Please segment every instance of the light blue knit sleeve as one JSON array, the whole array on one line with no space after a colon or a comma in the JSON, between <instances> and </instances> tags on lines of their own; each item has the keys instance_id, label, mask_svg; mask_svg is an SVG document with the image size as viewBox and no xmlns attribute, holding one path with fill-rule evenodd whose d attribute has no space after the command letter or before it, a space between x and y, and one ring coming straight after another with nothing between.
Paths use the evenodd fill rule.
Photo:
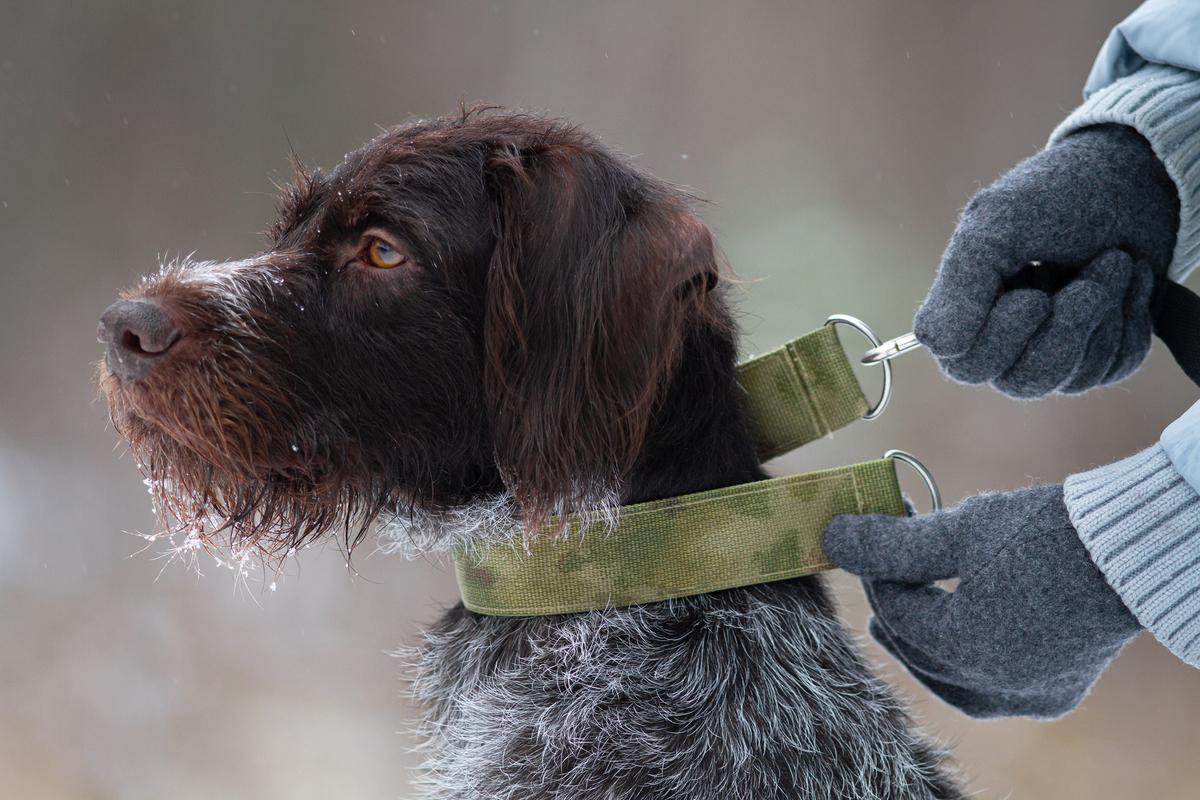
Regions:
<instances>
[{"instance_id":1,"label":"light blue knit sleeve","mask_svg":"<svg viewBox=\"0 0 1200 800\"><path fill-rule=\"evenodd\" d=\"M1133 127L1146 137L1176 185L1180 199L1180 225L1172 261L1168 270L1168 278L1179 282L1200 263L1200 72L1149 62L1132 74L1115 81L1094 93L1052 132L1049 143L1054 144L1071 133L1084 127L1105 123L1119 123Z\"/></svg>"},{"instance_id":2,"label":"light blue knit sleeve","mask_svg":"<svg viewBox=\"0 0 1200 800\"><path fill-rule=\"evenodd\" d=\"M1064 496L1070 518L1092 558L1110 584L1141 623L1182 660L1200 668L1200 495L1179 473L1161 444L1106 467L1068 477L1064 484Z\"/></svg>"}]
</instances>

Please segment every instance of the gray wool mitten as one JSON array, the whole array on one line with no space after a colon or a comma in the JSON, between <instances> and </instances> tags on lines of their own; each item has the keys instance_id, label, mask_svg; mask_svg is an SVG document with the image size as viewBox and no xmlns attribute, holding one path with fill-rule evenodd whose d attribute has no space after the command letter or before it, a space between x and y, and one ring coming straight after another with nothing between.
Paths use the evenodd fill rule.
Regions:
<instances>
[{"instance_id":1,"label":"gray wool mitten","mask_svg":"<svg viewBox=\"0 0 1200 800\"><path fill-rule=\"evenodd\" d=\"M1142 628L1091 560L1068 517L1061 484L969 497L954 509L905 518L880 515L837 516L823 534L827 554L842 569L860 575L874 613L869 626L871 634L933 692L970 716L981 718L1005 716L1058 717L1073 709L1117 652ZM959 577L961 583L951 592L932 582Z\"/></svg>"},{"instance_id":2,"label":"gray wool mitten","mask_svg":"<svg viewBox=\"0 0 1200 800\"><path fill-rule=\"evenodd\" d=\"M1033 398L1053 392L1076 393L1125 378L1141 364L1149 349L1152 329L1150 302L1154 278L1165 276L1172 257L1179 220L1179 201L1174 183L1146 140L1131 127L1109 124L1082 129L1020 164L970 201L944 255L938 276L914 322L914 332L952 378L970 384L990 383L1012 397Z\"/></svg>"}]
</instances>

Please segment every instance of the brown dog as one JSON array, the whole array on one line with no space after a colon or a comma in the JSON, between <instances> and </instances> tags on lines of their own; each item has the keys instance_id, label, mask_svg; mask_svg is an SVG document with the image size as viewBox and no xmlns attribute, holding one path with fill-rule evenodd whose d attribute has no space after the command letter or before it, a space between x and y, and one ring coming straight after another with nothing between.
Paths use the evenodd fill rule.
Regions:
<instances>
[{"instance_id":1,"label":"brown dog","mask_svg":"<svg viewBox=\"0 0 1200 800\"><path fill-rule=\"evenodd\" d=\"M724 296L720 255L686 194L646 174L565 121L512 113L467 114L393 128L328 172L301 173L285 196L266 252L238 263L170 264L104 312L99 333L109 347L99 375L117 428L128 440L153 488L165 532L182 534L181 548L228 546L237 560L276 561L319 535L334 531L352 549L378 517L392 533L425 550L533 531L555 514L590 511L764 479L738 399L736 332ZM480 616L456 606L431 632L419 658L418 694L429 704L430 779L447 798L958 798L938 750L914 733L897 700L869 671L839 625L820 578L809 577L628 608L519 619Z\"/></svg>"}]
</instances>

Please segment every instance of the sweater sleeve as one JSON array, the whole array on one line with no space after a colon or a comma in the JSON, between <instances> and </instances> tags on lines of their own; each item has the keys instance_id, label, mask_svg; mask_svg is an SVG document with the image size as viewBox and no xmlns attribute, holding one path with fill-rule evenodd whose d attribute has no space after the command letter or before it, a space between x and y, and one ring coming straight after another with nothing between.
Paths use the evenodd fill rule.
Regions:
<instances>
[{"instance_id":1,"label":"sweater sleeve","mask_svg":"<svg viewBox=\"0 0 1200 800\"><path fill-rule=\"evenodd\" d=\"M1188 664L1200 667L1200 496L1177 470L1161 443L1136 455L1105 467L1068 477L1064 485L1064 497L1071 520L1096 565L1138 620L1174 653Z\"/></svg>"},{"instance_id":2,"label":"sweater sleeve","mask_svg":"<svg viewBox=\"0 0 1200 800\"><path fill-rule=\"evenodd\" d=\"M1134 73L1113 82L1092 94L1052 132L1049 144L1054 144L1075 131L1089 126L1106 123L1118 123L1133 127L1148 140L1176 185L1181 203L1179 233L1167 277L1180 282L1200 263L1200 73L1163 64L1147 63Z\"/></svg>"}]
</instances>

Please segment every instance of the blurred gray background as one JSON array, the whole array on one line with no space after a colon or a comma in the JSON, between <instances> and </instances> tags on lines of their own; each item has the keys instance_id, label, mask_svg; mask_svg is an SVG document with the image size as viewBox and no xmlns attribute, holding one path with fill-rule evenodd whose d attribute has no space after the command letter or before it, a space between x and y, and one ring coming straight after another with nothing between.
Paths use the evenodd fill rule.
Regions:
<instances>
[{"instance_id":1,"label":"blurred gray background","mask_svg":"<svg viewBox=\"0 0 1200 800\"><path fill-rule=\"evenodd\" d=\"M337 3L15 2L0 6L0 796L6 798L380 798L411 796L412 719L392 652L457 598L452 576L440 565L378 555L356 559L355 577L334 548L308 551L271 593L257 574L241 582L207 563L200 578L130 533L155 527L142 479L109 425L92 379L97 317L123 287L178 253L223 260L257 251L274 208L274 180L289 179L289 147L307 164L328 166L387 126L480 100L571 116L663 178L695 188L734 268L746 282L742 304L746 353L763 352L841 312L861 316L886 337L907 332L961 208L976 189L1035 151L1074 104L1100 41L1136 4L1130 0L1024 0L1020 2L542 3L364 2ZM898 361L895 404L879 422L858 424L773 466L778 474L871 459L892 446L910 450L932 467L950 503L976 492L1054 481L1145 448L1198 395L1159 345L1141 372L1118 388L1027 404L948 383L923 352ZM1058 722L971 722L923 691L868 642L881 671L905 692L927 729L952 743L972 792L983 798L1200 797L1200 676L1144 635L1117 660L1079 711ZM861 633L866 614L856 582L835 572L848 623ZM907 487L927 507L915 479Z\"/></svg>"}]
</instances>

